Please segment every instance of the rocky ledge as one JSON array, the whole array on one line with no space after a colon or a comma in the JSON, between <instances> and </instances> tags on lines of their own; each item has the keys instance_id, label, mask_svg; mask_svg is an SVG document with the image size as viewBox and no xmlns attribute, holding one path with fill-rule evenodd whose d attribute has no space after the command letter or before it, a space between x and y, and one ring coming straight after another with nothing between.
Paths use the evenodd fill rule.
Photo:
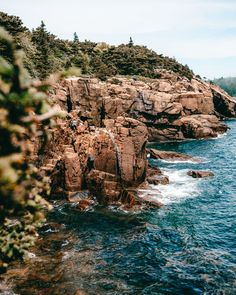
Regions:
<instances>
[{"instance_id":1,"label":"rocky ledge","mask_svg":"<svg viewBox=\"0 0 236 295\"><path fill-rule=\"evenodd\" d=\"M97 79L81 78L69 78L56 85L51 93L52 102L68 113L65 119L57 119L57 126L51 129L50 135L51 139L45 147L40 140L36 148L39 169L45 174L50 175L52 187L52 197L66 197L70 200L77 200L83 210L97 202L103 205L121 205L127 208L134 208L142 206L161 206L153 197L143 193L142 188L148 189L149 185L168 184L168 177L162 175L161 170L148 166L146 145L148 141L182 140L189 138L203 138L214 137L226 131L227 127L220 119L235 117L236 105L235 101L219 88L196 78L190 81L175 74L161 71L161 79L140 81L124 78L113 78L103 83ZM149 149L150 156L159 159L200 161L189 156L185 156L175 153L157 151ZM77 199L73 197L84 189L89 192L88 196Z\"/></svg>"}]
</instances>

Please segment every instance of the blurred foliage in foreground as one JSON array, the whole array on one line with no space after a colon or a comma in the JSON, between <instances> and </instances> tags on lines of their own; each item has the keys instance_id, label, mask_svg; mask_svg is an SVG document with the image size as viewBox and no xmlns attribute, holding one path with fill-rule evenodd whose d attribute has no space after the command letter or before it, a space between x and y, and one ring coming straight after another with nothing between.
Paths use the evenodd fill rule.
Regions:
<instances>
[{"instance_id":1,"label":"blurred foliage in foreground","mask_svg":"<svg viewBox=\"0 0 236 295\"><path fill-rule=\"evenodd\" d=\"M42 196L49 193L48 178L40 177L36 167L31 162L34 151L34 142L39 135L46 134L46 129L50 122L50 118L44 115L47 109L45 92L48 87L39 82L31 82L28 78L27 74L22 65L22 53L16 49L11 37L4 30L0 28L0 270L2 271L7 267L7 263L12 260L23 256L28 248L33 245L34 241L37 236L37 229L44 220L44 211L49 208L49 205ZM46 120L40 120L43 116Z\"/></svg>"},{"instance_id":2,"label":"blurred foliage in foreground","mask_svg":"<svg viewBox=\"0 0 236 295\"><path fill-rule=\"evenodd\" d=\"M23 49L25 53L24 64L32 77L36 77L43 79L52 73L65 70L71 67L77 67L81 69L82 74L98 77L102 80L115 75L138 76L153 78L159 78L159 74L156 69L165 69L179 74L190 79L193 77L193 73L187 65L182 65L174 58L167 57L157 53L144 46L135 45L131 37L127 44L122 44L118 46L109 45L104 42L97 43L85 40L83 42L79 40L79 37L75 32L73 41L60 39L48 31L43 21L36 29L31 31L25 27L19 17L9 15L0 11L0 26L2 26L13 36L18 48Z\"/></svg>"}]
</instances>

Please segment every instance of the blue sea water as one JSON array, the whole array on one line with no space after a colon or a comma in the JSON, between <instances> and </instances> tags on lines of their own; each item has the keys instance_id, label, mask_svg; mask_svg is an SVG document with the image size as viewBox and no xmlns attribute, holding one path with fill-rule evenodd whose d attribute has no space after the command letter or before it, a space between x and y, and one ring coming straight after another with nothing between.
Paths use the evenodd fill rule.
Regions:
<instances>
[{"instance_id":1,"label":"blue sea water","mask_svg":"<svg viewBox=\"0 0 236 295\"><path fill-rule=\"evenodd\" d=\"M156 160L152 160L152 164L162 168L170 178L170 185L157 187L163 196L156 195L165 205L163 208L140 213L132 213L116 212L103 208L98 208L93 212L80 213L72 206L58 204L55 210L50 216L51 222L44 230L42 234L43 238L41 248L35 252L36 256L31 259L32 264L24 279L20 279L13 284L16 294L146 294L236 294L236 150L236 121L227 122L231 128L226 134L216 139L191 141L155 145L159 149L176 151L203 158L204 162L198 163L187 162L183 163L169 163ZM215 177L203 179L194 179L185 174L192 169L210 170L215 173ZM153 193L157 188L153 187Z\"/></svg>"}]
</instances>

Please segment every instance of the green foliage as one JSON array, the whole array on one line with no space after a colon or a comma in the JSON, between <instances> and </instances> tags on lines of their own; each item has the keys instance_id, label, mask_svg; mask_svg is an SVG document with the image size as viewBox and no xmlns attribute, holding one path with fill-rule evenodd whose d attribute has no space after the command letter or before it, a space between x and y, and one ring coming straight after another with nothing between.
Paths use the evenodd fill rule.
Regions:
<instances>
[{"instance_id":1,"label":"green foliage","mask_svg":"<svg viewBox=\"0 0 236 295\"><path fill-rule=\"evenodd\" d=\"M7 14L3 12L0 12L0 27L3 27L10 33L14 36L20 33L27 32L29 31L23 24L22 20L19 17L15 16L10 16Z\"/></svg>"},{"instance_id":2,"label":"green foliage","mask_svg":"<svg viewBox=\"0 0 236 295\"><path fill-rule=\"evenodd\" d=\"M43 21L40 26L31 32L25 31L21 21L17 18L18 22L16 26L18 29L14 31L12 27L8 25L9 32L12 34L19 47L23 49L26 55L24 62L25 66L32 77L38 77L44 79L53 72L57 72L72 67L77 67L81 69L82 74L91 75L98 77L103 80L116 74L120 75L141 76L151 78L157 78L160 76L155 69L163 69L172 71L191 79L194 74L187 65L183 65L177 62L174 58L170 58L160 55L144 46L134 45L132 38L130 37L129 43L125 45L111 46L103 42L97 43L85 40L84 43L80 41L75 31L73 41L62 40L47 31ZM6 25L5 18L12 24L16 22L15 16L0 15L0 21Z\"/></svg>"},{"instance_id":3,"label":"green foliage","mask_svg":"<svg viewBox=\"0 0 236 295\"><path fill-rule=\"evenodd\" d=\"M39 78L44 79L50 74L53 73L55 66L54 54L51 48L53 42L54 36L52 36L48 31L47 33L46 27L43 21L42 21L40 26L34 30L33 29L32 36L32 41L36 48L35 63Z\"/></svg>"},{"instance_id":4,"label":"green foliage","mask_svg":"<svg viewBox=\"0 0 236 295\"><path fill-rule=\"evenodd\" d=\"M4 269L9 261L21 257L30 246L32 246L37 234L37 229L44 220L44 213L45 208L49 208L49 204L43 199L42 195L49 192L48 179L40 176L37 169L32 163L34 143L39 131L46 134L46 129L49 121L41 122L35 119L47 109L45 92L46 87L40 83L33 83L29 80L26 72L22 66L22 54L16 50L11 38L4 30L0 28L0 48L5 47L5 52L1 51L0 66L0 270Z\"/></svg>"},{"instance_id":5,"label":"green foliage","mask_svg":"<svg viewBox=\"0 0 236 295\"><path fill-rule=\"evenodd\" d=\"M232 77L224 78L222 77L218 79L214 79L212 82L217 85L219 86L229 94L232 96L236 96L236 77Z\"/></svg>"}]
</instances>

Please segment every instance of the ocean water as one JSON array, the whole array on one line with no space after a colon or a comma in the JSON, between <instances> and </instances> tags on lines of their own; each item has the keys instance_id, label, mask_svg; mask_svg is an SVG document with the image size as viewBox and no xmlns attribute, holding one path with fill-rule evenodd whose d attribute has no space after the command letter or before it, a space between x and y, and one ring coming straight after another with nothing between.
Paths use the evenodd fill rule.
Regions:
<instances>
[{"instance_id":1,"label":"ocean water","mask_svg":"<svg viewBox=\"0 0 236 295\"><path fill-rule=\"evenodd\" d=\"M29 257L28 264L23 263L14 265L5 282L5 290L1 294L95 294L212 294L227 295L236 294L236 155L236 121L227 122L231 128L226 134L216 139L192 141L155 145L160 149L177 151L204 158L202 163L183 162L168 162L152 160L152 164L162 168L165 174L170 177L170 184L151 188L154 194L156 189L161 191L162 197L157 193L157 198L166 205L163 208L139 213L114 212L104 208L98 208L93 212L80 213L73 206L60 203L55 204L56 208L50 215L50 222L42 230L40 243ZM215 177L203 179L194 179L188 176L186 172L193 169L209 170L215 172Z\"/></svg>"}]
</instances>

